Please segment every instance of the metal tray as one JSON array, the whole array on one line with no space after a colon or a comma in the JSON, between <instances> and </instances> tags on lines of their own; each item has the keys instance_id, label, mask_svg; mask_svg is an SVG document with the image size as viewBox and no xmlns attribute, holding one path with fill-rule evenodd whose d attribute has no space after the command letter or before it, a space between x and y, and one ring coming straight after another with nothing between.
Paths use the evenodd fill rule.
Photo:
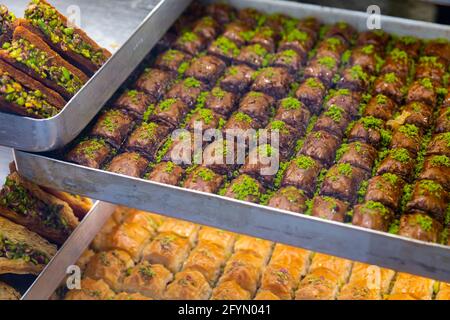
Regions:
<instances>
[{"instance_id":1,"label":"metal tray","mask_svg":"<svg viewBox=\"0 0 450 320\"><path fill-rule=\"evenodd\" d=\"M127 41L67 104L59 114L49 119L34 119L0 112L0 145L7 146L31 152L40 152L53 150L62 147L74 139L86 126L144 58L190 2L189 0L165 0L156 5Z\"/></svg>"},{"instance_id":2,"label":"metal tray","mask_svg":"<svg viewBox=\"0 0 450 320\"><path fill-rule=\"evenodd\" d=\"M73 232L29 288L22 297L22 300L47 300L55 291L66 276L67 267L74 264L85 250L90 244L95 236L101 229L106 221L114 211L115 206L108 203L97 201L89 212L77 228Z\"/></svg>"},{"instance_id":3,"label":"metal tray","mask_svg":"<svg viewBox=\"0 0 450 320\"><path fill-rule=\"evenodd\" d=\"M345 224L329 221L219 196L166 185L89 168L42 156L19 151L15 151L15 159L19 172L26 177L41 184L113 203L117 203L178 218L305 248L325 253L450 282L450 247L415 240ZM328 23L344 20L349 22L361 30L365 30L368 14L346 10L272 0L249 0L243 1L233 0L228 2L237 8L252 7L269 13L279 12L299 17L313 15ZM423 38L440 37L450 38L450 27L434 24L390 17L382 17L382 28L389 32L400 34L412 34ZM184 5L185 1L178 1L177 4ZM161 10L162 16L167 14L165 10Z\"/></svg>"}]
</instances>

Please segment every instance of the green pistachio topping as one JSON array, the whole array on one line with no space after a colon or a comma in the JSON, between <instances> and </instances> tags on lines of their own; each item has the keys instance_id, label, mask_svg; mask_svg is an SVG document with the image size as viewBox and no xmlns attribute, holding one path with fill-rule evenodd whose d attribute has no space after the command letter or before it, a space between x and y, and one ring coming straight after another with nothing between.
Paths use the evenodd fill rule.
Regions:
<instances>
[{"instance_id":1,"label":"green pistachio topping","mask_svg":"<svg viewBox=\"0 0 450 320\"><path fill-rule=\"evenodd\" d=\"M231 186L231 190L234 194L237 200L245 200L250 196L254 196L258 198L261 196L260 189L257 181L254 179L247 175L243 175L239 178L239 182L234 182Z\"/></svg>"},{"instance_id":2,"label":"green pistachio topping","mask_svg":"<svg viewBox=\"0 0 450 320\"><path fill-rule=\"evenodd\" d=\"M107 59L102 49L96 49L89 43L83 39L80 33L75 31L75 29L67 25L65 21L59 17L57 11L49 5L39 0L32 0L25 12L25 18L31 22L34 26L38 28L55 44L62 43L67 50L70 50L88 59L96 65L101 66Z\"/></svg>"},{"instance_id":3,"label":"green pistachio topping","mask_svg":"<svg viewBox=\"0 0 450 320\"><path fill-rule=\"evenodd\" d=\"M28 41L23 38L13 41L7 50L9 57L26 66L31 69L42 78L52 80L71 94L75 94L84 84L80 79L66 68L62 66L55 65L52 58L48 56L46 52L39 49Z\"/></svg>"}]
</instances>

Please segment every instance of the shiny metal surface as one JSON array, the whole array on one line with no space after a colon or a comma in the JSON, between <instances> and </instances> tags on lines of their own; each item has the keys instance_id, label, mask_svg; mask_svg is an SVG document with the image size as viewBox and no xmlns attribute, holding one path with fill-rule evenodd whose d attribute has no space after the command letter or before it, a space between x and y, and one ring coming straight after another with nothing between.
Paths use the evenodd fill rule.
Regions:
<instances>
[{"instance_id":1,"label":"shiny metal surface","mask_svg":"<svg viewBox=\"0 0 450 320\"><path fill-rule=\"evenodd\" d=\"M58 115L49 119L38 120L0 112L0 145L8 146L22 150L37 152L53 150L62 147L74 139L85 127L137 66L190 2L189 0L167 0L159 2L127 41L70 101Z\"/></svg>"},{"instance_id":2,"label":"shiny metal surface","mask_svg":"<svg viewBox=\"0 0 450 320\"><path fill-rule=\"evenodd\" d=\"M156 213L270 240L355 260L450 282L450 247L410 239L358 227L258 205L214 195L152 182L71 164L27 153L15 151L15 159L20 173L35 182L69 192Z\"/></svg>"},{"instance_id":3,"label":"shiny metal surface","mask_svg":"<svg viewBox=\"0 0 450 320\"><path fill-rule=\"evenodd\" d=\"M91 210L59 250L46 267L37 278L32 285L22 297L22 300L46 300L52 295L67 275L66 273L67 267L74 264L89 245L97 233L99 232L106 221L114 211L115 206L108 203L97 201Z\"/></svg>"}]
</instances>

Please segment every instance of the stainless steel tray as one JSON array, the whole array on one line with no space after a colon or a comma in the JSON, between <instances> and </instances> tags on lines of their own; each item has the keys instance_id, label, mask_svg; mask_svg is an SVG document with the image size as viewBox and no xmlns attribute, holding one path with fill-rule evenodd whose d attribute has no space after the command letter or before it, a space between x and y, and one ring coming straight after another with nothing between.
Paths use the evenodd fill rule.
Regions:
<instances>
[{"instance_id":1,"label":"stainless steel tray","mask_svg":"<svg viewBox=\"0 0 450 320\"><path fill-rule=\"evenodd\" d=\"M410 239L340 223L329 221L209 194L161 184L80 166L42 156L19 151L15 151L15 159L19 172L26 177L41 184L84 195L97 199L125 205L174 217L288 244L347 258L450 282L450 247ZM228 2L238 8L251 7L267 12L279 12L299 17L314 15L328 23L344 20L349 22L361 30L366 28L367 13L287 2L267 0L249 0L243 1L233 0ZM400 34L410 34L425 38L438 37L450 38L450 27L428 23L390 17L382 17L382 28L389 32ZM176 1L180 6L184 6L185 1Z\"/></svg>"},{"instance_id":2,"label":"stainless steel tray","mask_svg":"<svg viewBox=\"0 0 450 320\"><path fill-rule=\"evenodd\" d=\"M89 245L97 233L99 232L106 221L114 211L115 206L108 203L97 201L89 212L77 228L73 232L62 247L58 251L45 268L36 279L31 286L22 297L22 300L47 300L55 291L61 283L67 274L66 273L67 267L74 264Z\"/></svg>"},{"instance_id":3,"label":"stainless steel tray","mask_svg":"<svg viewBox=\"0 0 450 320\"><path fill-rule=\"evenodd\" d=\"M190 2L189 0L165 0L156 5L128 40L68 103L58 115L48 119L34 119L0 112L0 145L8 146L22 150L34 152L50 151L61 147L73 140L86 126L144 58Z\"/></svg>"}]
</instances>

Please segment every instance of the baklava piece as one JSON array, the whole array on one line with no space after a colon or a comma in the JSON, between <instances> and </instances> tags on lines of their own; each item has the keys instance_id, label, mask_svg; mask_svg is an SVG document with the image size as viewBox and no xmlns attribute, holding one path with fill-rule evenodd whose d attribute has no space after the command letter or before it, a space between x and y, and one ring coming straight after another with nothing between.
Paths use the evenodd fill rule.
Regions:
<instances>
[{"instance_id":1,"label":"baklava piece","mask_svg":"<svg viewBox=\"0 0 450 320\"><path fill-rule=\"evenodd\" d=\"M304 134L307 126L311 117L310 111L305 107L303 103L296 99L291 97L290 97L277 101L277 110L274 119L276 121L281 121L285 123L293 128L295 128L300 136Z\"/></svg>"},{"instance_id":2,"label":"baklava piece","mask_svg":"<svg viewBox=\"0 0 450 320\"><path fill-rule=\"evenodd\" d=\"M435 155L425 158L425 159L422 171L419 176L420 179L432 180L437 182L440 184L448 191L450 190L450 157L443 155Z\"/></svg>"},{"instance_id":3,"label":"baklava piece","mask_svg":"<svg viewBox=\"0 0 450 320\"><path fill-rule=\"evenodd\" d=\"M407 203L406 208L409 211L419 211L424 212L428 214L438 221L443 223L446 217L446 211L448 204L449 197L447 191L438 183L434 181L430 180L420 180L416 182L412 193L411 200Z\"/></svg>"},{"instance_id":4,"label":"baklava piece","mask_svg":"<svg viewBox=\"0 0 450 320\"><path fill-rule=\"evenodd\" d=\"M437 57L433 56L423 56L419 58L419 62L415 67L415 72L416 70L415 77L416 79L420 79L429 78L433 83L438 84L442 84L445 74L445 67L446 63L441 59Z\"/></svg>"},{"instance_id":5,"label":"baklava piece","mask_svg":"<svg viewBox=\"0 0 450 320\"><path fill-rule=\"evenodd\" d=\"M209 55L205 55L200 57L193 60L188 68L185 73L185 76L194 78L203 82L208 86L213 85L222 74L226 67L225 63L220 59L214 56Z\"/></svg>"},{"instance_id":6,"label":"baklava piece","mask_svg":"<svg viewBox=\"0 0 450 320\"><path fill-rule=\"evenodd\" d=\"M66 295L64 299L67 300L109 300L113 298L115 294L103 280L96 280L87 278L82 279L80 284L81 288L79 289L70 290Z\"/></svg>"},{"instance_id":7,"label":"baklava piece","mask_svg":"<svg viewBox=\"0 0 450 320\"><path fill-rule=\"evenodd\" d=\"M339 138L342 138L347 127L350 122L350 119L348 115L342 108L335 106L331 106L318 117L316 122L313 128L313 131L326 131L335 136Z\"/></svg>"},{"instance_id":8,"label":"baklava piece","mask_svg":"<svg viewBox=\"0 0 450 320\"><path fill-rule=\"evenodd\" d=\"M251 31L248 26L244 25L242 22L238 21L234 21L224 26L224 31L222 35L222 36L228 39L234 43L239 47L243 46L247 43L248 37Z\"/></svg>"},{"instance_id":9,"label":"baklava piece","mask_svg":"<svg viewBox=\"0 0 450 320\"><path fill-rule=\"evenodd\" d=\"M222 123L223 125L225 121L222 116L209 109L200 109L189 115L189 119L186 124L185 129L195 133L196 130L200 130L199 132L203 133L207 130L213 129L217 129ZM206 139L206 134L205 137Z\"/></svg>"},{"instance_id":10,"label":"baklava piece","mask_svg":"<svg viewBox=\"0 0 450 320\"><path fill-rule=\"evenodd\" d=\"M336 73L338 69L338 65L336 60L334 58L325 56L326 57L316 58L312 59L307 65L304 70L304 78L317 78L321 80L326 87L330 87L332 83L333 78Z\"/></svg>"},{"instance_id":11,"label":"baklava piece","mask_svg":"<svg viewBox=\"0 0 450 320\"><path fill-rule=\"evenodd\" d=\"M390 98L397 103L401 103L405 91L404 82L394 73L386 73L377 77L374 82L373 87L373 94L381 94L386 96Z\"/></svg>"},{"instance_id":12,"label":"baklava piece","mask_svg":"<svg viewBox=\"0 0 450 320\"><path fill-rule=\"evenodd\" d=\"M369 180L367 188L367 192L365 196L365 201L379 202L388 207L394 210L398 209L403 192L403 188L405 183L400 177L394 174L390 173L386 173L374 177Z\"/></svg>"},{"instance_id":13,"label":"baklava piece","mask_svg":"<svg viewBox=\"0 0 450 320\"><path fill-rule=\"evenodd\" d=\"M427 155L444 155L450 157L450 132L445 132L447 133L442 133L434 135L431 140L427 147L426 152Z\"/></svg>"},{"instance_id":14,"label":"baklava piece","mask_svg":"<svg viewBox=\"0 0 450 320\"><path fill-rule=\"evenodd\" d=\"M383 49L388 43L391 37L390 34L382 30L369 30L371 31L367 31L361 32L359 33L356 41L357 45L372 45L379 50Z\"/></svg>"},{"instance_id":15,"label":"baklava piece","mask_svg":"<svg viewBox=\"0 0 450 320\"><path fill-rule=\"evenodd\" d=\"M412 124L404 124L396 129L393 134L391 143L390 148L394 149L399 148L404 148L408 150L411 154L415 155L419 152L420 148L421 140L421 133L419 128Z\"/></svg>"},{"instance_id":16,"label":"baklava piece","mask_svg":"<svg viewBox=\"0 0 450 320\"><path fill-rule=\"evenodd\" d=\"M227 258L225 249L213 243L201 243L196 246L190 254L183 266L183 270L190 270L199 272L203 275L210 285L214 285L218 278L224 265Z\"/></svg>"},{"instance_id":17,"label":"baklava piece","mask_svg":"<svg viewBox=\"0 0 450 320\"><path fill-rule=\"evenodd\" d=\"M276 99L280 99L287 95L292 78L288 72L283 68L270 67L259 70L251 89L255 91L259 91L268 94Z\"/></svg>"},{"instance_id":18,"label":"baklava piece","mask_svg":"<svg viewBox=\"0 0 450 320\"><path fill-rule=\"evenodd\" d=\"M249 88L253 81L253 76L255 72L253 69L246 65L233 65L228 68L225 72L223 79L219 80L221 88L230 92L237 94L242 94L246 92Z\"/></svg>"},{"instance_id":19,"label":"baklava piece","mask_svg":"<svg viewBox=\"0 0 450 320\"><path fill-rule=\"evenodd\" d=\"M223 3L213 3L206 6L206 14L214 18L221 25L225 24L229 22L235 17L236 13L234 8L227 4Z\"/></svg>"},{"instance_id":20,"label":"baklava piece","mask_svg":"<svg viewBox=\"0 0 450 320\"><path fill-rule=\"evenodd\" d=\"M406 98L407 103L414 102L421 102L431 107L435 106L437 101L437 94L436 94L433 82L428 78L423 78L413 82L410 86Z\"/></svg>"},{"instance_id":21,"label":"baklava piece","mask_svg":"<svg viewBox=\"0 0 450 320\"><path fill-rule=\"evenodd\" d=\"M309 196L312 196L315 190L316 182L320 172L321 166L319 162L308 156L301 155L293 159L288 166L283 176L282 182L282 186L293 186L300 189L304 190Z\"/></svg>"},{"instance_id":22,"label":"baklava piece","mask_svg":"<svg viewBox=\"0 0 450 320\"><path fill-rule=\"evenodd\" d=\"M340 143L339 139L325 131L317 131L315 132L311 132L307 137L298 155L304 155L309 156L319 161L322 165L327 166L331 164L335 156L335 154Z\"/></svg>"},{"instance_id":23,"label":"baklava piece","mask_svg":"<svg viewBox=\"0 0 450 320\"><path fill-rule=\"evenodd\" d=\"M435 280L414 275L405 273L398 273L395 282L391 291L391 294L395 295L398 294L407 294L419 300L431 300L435 291Z\"/></svg>"},{"instance_id":24,"label":"baklava piece","mask_svg":"<svg viewBox=\"0 0 450 320\"><path fill-rule=\"evenodd\" d=\"M446 39L433 39L435 40L428 41L425 45L423 49L423 55L428 56L435 56L439 57L444 60L449 64L450 62L450 42Z\"/></svg>"},{"instance_id":25,"label":"baklava piece","mask_svg":"<svg viewBox=\"0 0 450 320\"><path fill-rule=\"evenodd\" d=\"M361 94L358 92L351 91L347 89L340 89L338 90L331 90L326 98L325 97L324 109L327 110L331 107L336 106L342 109L352 118L356 117L358 115L361 99Z\"/></svg>"},{"instance_id":26,"label":"baklava piece","mask_svg":"<svg viewBox=\"0 0 450 320\"><path fill-rule=\"evenodd\" d=\"M274 31L270 28L266 26L261 26L263 27L258 28L251 37L250 41L249 42L250 45L258 44L267 50L268 52L273 53L275 50L276 45L275 42L275 36Z\"/></svg>"},{"instance_id":27,"label":"baklava piece","mask_svg":"<svg viewBox=\"0 0 450 320\"><path fill-rule=\"evenodd\" d=\"M176 75L181 66L186 63L191 59L191 56L185 53L178 50L171 50L166 51L162 53L157 57L154 65L157 68L171 72ZM168 75L161 73L154 73L154 69L150 69L144 72L143 78L139 79L143 82L150 81L147 85L151 91L161 91L160 87L156 84L166 84L167 79ZM151 78L164 80L160 82L154 82L150 80ZM144 83L142 83L142 88L144 91Z\"/></svg>"},{"instance_id":28,"label":"baklava piece","mask_svg":"<svg viewBox=\"0 0 450 320\"><path fill-rule=\"evenodd\" d=\"M351 126L347 134L348 141L358 141L372 145L376 149L383 144L382 132L384 131L384 124L383 120L371 116L367 117L363 117L361 118Z\"/></svg>"},{"instance_id":29,"label":"baklava piece","mask_svg":"<svg viewBox=\"0 0 450 320\"><path fill-rule=\"evenodd\" d=\"M433 118L433 107L418 101L413 102L409 103L403 108L402 113L399 117L405 116L403 123L412 124L424 130L430 126Z\"/></svg>"},{"instance_id":30,"label":"baklava piece","mask_svg":"<svg viewBox=\"0 0 450 320\"><path fill-rule=\"evenodd\" d=\"M337 84L338 88L348 89L352 91L364 92L368 90L370 78L369 74L364 71L360 65L356 65L349 67L345 68L342 72L341 77Z\"/></svg>"},{"instance_id":31,"label":"baklava piece","mask_svg":"<svg viewBox=\"0 0 450 320\"><path fill-rule=\"evenodd\" d=\"M406 52L395 48L387 54L386 60L381 70L381 73L393 73L402 79L403 82L406 82L411 66L410 60Z\"/></svg>"},{"instance_id":32,"label":"baklava piece","mask_svg":"<svg viewBox=\"0 0 450 320\"><path fill-rule=\"evenodd\" d=\"M364 111L364 116L367 117L371 116L386 121L392 118L397 107L395 102L386 96L382 94L377 95L372 97L367 104Z\"/></svg>"},{"instance_id":33,"label":"baklava piece","mask_svg":"<svg viewBox=\"0 0 450 320\"><path fill-rule=\"evenodd\" d=\"M240 50L236 43L227 38L223 36L219 36L216 40L211 43L207 50L208 53L218 57L228 64L235 60L240 53Z\"/></svg>"},{"instance_id":34,"label":"baklava piece","mask_svg":"<svg viewBox=\"0 0 450 320\"><path fill-rule=\"evenodd\" d=\"M71 162L81 165L97 169L104 163L112 152L112 148L102 139L93 138L95 139L91 139L85 140L77 144L67 155L66 159Z\"/></svg>"},{"instance_id":35,"label":"baklava piece","mask_svg":"<svg viewBox=\"0 0 450 320\"><path fill-rule=\"evenodd\" d=\"M154 160L157 152L159 148L163 145L170 130L170 128L161 124L159 124L152 122L147 123L143 123L134 130L130 135L126 143L126 148L130 151L137 151L142 153L146 155L150 160Z\"/></svg>"},{"instance_id":36,"label":"baklava piece","mask_svg":"<svg viewBox=\"0 0 450 320\"><path fill-rule=\"evenodd\" d=\"M119 110L115 109L111 109L102 113L95 124L90 132L90 135L96 137L103 139L110 143L114 148L119 148L125 138L131 129L133 124L133 120L130 116Z\"/></svg>"},{"instance_id":37,"label":"baklava piece","mask_svg":"<svg viewBox=\"0 0 450 320\"><path fill-rule=\"evenodd\" d=\"M309 50L311 50L314 43L314 39L309 32L304 31L297 29L293 29L286 33L280 42L278 50L280 51L285 50L293 50L297 52L304 60L307 55Z\"/></svg>"},{"instance_id":38,"label":"baklava piece","mask_svg":"<svg viewBox=\"0 0 450 320\"><path fill-rule=\"evenodd\" d=\"M166 287L173 279L172 273L160 264L151 264L147 261L143 261L127 271L123 283L122 290L131 293L139 293L153 299L163 299Z\"/></svg>"},{"instance_id":39,"label":"baklava piece","mask_svg":"<svg viewBox=\"0 0 450 320\"><path fill-rule=\"evenodd\" d=\"M167 218L158 228L158 233L171 233L176 235L180 237L188 239L190 244L194 245L197 237L200 226L188 221L171 218Z\"/></svg>"},{"instance_id":40,"label":"baklava piece","mask_svg":"<svg viewBox=\"0 0 450 320\"><path fill-rule=\"evenodd\" d=\"M318 58L326 57L330 57L336 60L336 61L340 61L341 57L344 52L348 47L348 45L342 38L338 37L329 37L324 39L318 44L316 56Z\"/></svg>"},{"instance_id":41,"label":"baklava piece","mask_svg":"<svg viewBox=\"0 0 450 320\"><path fill-rule=\"evenodd\" d=\"M209 109L216 113L225 117L228 117L235 109L237 105L238 99L237 95L233 93L224 90L219 87L214 87L211 91L207 96L205 103L205 108Z\"/></svg>"},{"instance_id":42,"label":"baklava piece","mask_svg":"<svg viewBox=\"0 0 450 320\"><path fill-rule=\"evenodd\" d=\"M268 66L270 57L268 51L263 47L259 44L253 44L255 45L244 46L240 51L239 55L235 58L235 62L241 64L245 64L255 69L259 69L259 68Z\"/></svg>"},{"instance_id":43,"label":"baklava piece","mask_svg":"<svg viewBox=\"0 0 450 320\"><path fill-rule=\"evenodd\" d=\"M274 103L274 99L270 96L266 94L259 92L252 91L245 95L241 100L239 106L239 111L244 113L255 119L260 122L263 126L267 124Z\"/></svg>"},{"instance_id":44,"label":"baklava piece","mask_svg":"<svg viewBox=\"0 0 450 320\"><path fill-rule=\"evenodd\" d=\"M338 276L332 271L326 268L316 268L314 271L305 276L300 283L298 288L295 293L295 300L335 300L338 290L337 281L338 283Z\"/></svg>"},{"instance_id":45,"label":"baklava piece","mask_svg":"<svg viewBox=\"0 0 450 320\"><path fill-rule=\"evenodd\" d=\"M394 47L406 52L410 58L415 59L419 56L420 50L422 46L421 40L412 36L403 36L398 38L395 42Z\"/></svg>"},{"instance_id":46,"label":"baklava piece","mask_svg":"<svg viewBox=\"0 0 450 320\"><path fill-rule=\"evenodd\" d=\"M220 27L219 23L210 16L205 16L196 21L193 26L192 31L209 42L215 39L219 33L220 29Z\"/></svg>"},{"instance_id":47,"label":"baklava piece","mask_svg":"<svg viewBox=\"0 0 450 320\"><path fill-rule=\"evenodd\" d=\"M133 267L134 263L130 256L126 252L118 250L114 250L112 251L100 252L94 255L90 260L83 274L86 277L96 280L103 279L109 287L115 291L119 291L121 287L121 283L127 269Z\"/></svg>"},{"instance_id":48,"label":"baklava piece","mask_svg":"<svg viewBox=\"0 0 450 320\"><path fill-rule=\"evenodd\" d=\"M285 68L295 79L299 71L302 66L306 63L305 59L294 50L290 49L280 51L273 56L270 65L274 67Z\"/></svg>"},{"instance_id":49,"label":"baklava piece","mask_svg":"<svg viewBox=\"0 0 450 320\"><path fill-rule=\"evenodd\" d=\"M171 73L158 69L151 68L147 68L140 76L135 83L135 87L149 95L153 98L153 102L160 99L166 92L170 86L173 80L173 77ZM166 53L169 58L170 54Z\"/></svg>"},{"instance_id":50,"label":"baklava piece","mask_svg":"<svg viewBox=\"0 0 450 320\"><path fill-rule=\"evenodd\" d=\"M450 132L450 103L449 105L441 107L439 111L438 118L437 116L435 127L435 133L441 133ZM450 95L449 93L448 98L450 101Z\"/></svg>"},{"instance_id":51,"label":"baklava piece","mask_svg":"<svg viewBox=\"0 0 450 320\"><path fill-rule=\"evenodd\" d=\"M380 163L376 172L378 176L385 173L391 173L399 176L406 181L410 181L412 177L411 175L414 170L415 162L410 153L405 149L390 149L387 154L387 155Z\"/></svg>"},{"instance_id":52,"label":"baklava piece","mask_svg":"<svg viewBox=\"0 0 450 320\"><path fill-rule=\"evenodd\" d=\"M206 41L202 36L190 31L185 31L175 40L174 44L174 48L181 51L185 52L190 55L193 56L197 55L200 52L206 47Z\"/></svg>"},{"instance_id":53,"label":"baklava piece","mask_svg":"<svg viewBox=\"0 0 450 320\"><path fill-rule=\"evenodd\" d=\"M165 299L170 300L205 300L209 299L212 291L210 286L207 281L200 272L193 270L185 270L176 274L174 280L167 287L165 294Z\"/></svg>"},{"instance_id":54,"label":"baklava piece","mask_svg":"<svg viewBox=\"0 0 450 320\"><path fill-rule=\"evenodd\" d=\"M251 253L243 251L238 251L229 259L225 266L223 274L218 283L222 283L230 281L236 281L242 289L249 291L253 297L254 293L255 294L260 278L264 264L264 261L260 257L256 256Z\"/></svg>"},{"instance_id":55,"label":"baklava piece","mask_svg":"<svg viewBox=\"0 0 450 320\"><path fill-rule=\"evenodd\" d=\"M342 155L339 155L340 159L339 159L338 163L346 163L350 164L355 167L361 168L367 172L371 172L373 166L378 154L376 149L370 145L360 142L352 142L352 143L341 145L340 151L342 152Z\"/></svg>"},{"instance_id":56,"label":"baklava piece","mask_svg":"<svg viewBox=\"0 0 450 320\"><path fill-rule=\"evenodd\" d=\"M262 194L264 193L264 189L258 181L251 177L247 175L243 174L238 177L234 180L231 183L227 188L224 195L227 197L250 202L258 203Z\"/></svg>"},{"instance_id":57,"label":"baklava piece","mask_svg":"<svg viewBox=\"0 0 450 320\"><path fill-rule=\"evenodd\" d=\"M321 195L333 196L341 200L353 203L356 201L357 196L357 192L363 180L367 177L367 173L363 170L346 163L339 163L330 168L326 175L321 188Z\"/></svg>"},{"instance_id":58,"label":"baklava piece","mask_svg":"<svg viewBox=\"0 0 450 320\"><path fill-rule=\"evenodd\" d=\"M139 119L142 118L147 109L150 104L156 101L152 96L142 91L134 90L126 90L114 103L114 108L120 109L125 111L134 117Z\"/></svg>"},{"instance_id":59,"label":"baklava piece","mask_svg":"<svg viewBox=\"0 0 450 320\"><path fill-rule=\"evenodd\" d=\"M339 36L344 39L347 43L351 43L351 42L355 37L357 34L357 30L352 27L351 25L346 22L340 21L331 26L329 30L326 32L325 37L328 37Z\"/></svg>"},{"instance_id":60,"label":"baklava piece","mask_svg":"<svg viewBox=\"0 0 450 320\"><path fill-rule=\"evenodd\" d=\"M148 160L137 152L125 152L114 157L108 165L106 170L116 173L134 177L138 178L142 176L142 175L146 170L149 164Z\"/></svg>"},{"instance_id":61,"label":"baklava piece","mask_svg":"<svg viewBox=\"0 0 450 320\"><path fill-rule=\"evenodd\" d=\"M298 189L293 186L287 186L289 187L284 187L280 189L274 194L270 197L268 204L271 207L303 214L306 210L306 201L307 199L303 190Z\"/></svg>"},{"instance_id":62,"label":"baklava piece","mask_svg":"<svg viewBox=\"0 0 450 320\"><path fill-rule=\"evenodd\" d=\"M160 123L172 129L172 130L179 126L189 110L188 106L182 101L174 98L169 98L158 103L150 117L151 120L157 123Z\"/></svg>"},{"instance_id":63,"label":"baklava piece","mask_svg":"<svg viewBox=\"0 0 450 320\"><path fill-rule=\"evenodd\" d=\"M267 140L274 148L279 150L281 160L287 160L291 155L293 151L297 140L304 132L297 130L286 123L280 120L274 120L268 124L265 129L262 129L263 132L260 132L259 139L262 139L267 134ZM277 142L272 140L273 138L278 139Z\"/></svg>"},{"instance_id":64,"label":"baklava piece","mask_svg":"<svg viewBox=\"0 0 450 320\"><path fill-rule=\"evenodd\" d=\"M244 289L235 281L227 281L220 283L214 288L211 299L214 300L249 300L252 298L251 293Z\"/></svg>"},{"instance_id":65,"label":"baklava piece","mask_svg":"<svg viewBox=\"0 0 450 320\"><path fill-rule=\"evenodd\" d=\"M442 230L442 225L438 221L423 213L417 212L412 212L402 215L400 220L399 235L411 238L428 242L433 242L435 243L439 241L440 234Z\"/></svg>"},{"instance_id":66,"label":"baklava piece","mask_svg":"<svg viewBox=\"0 0 450 320\"><path fill-rule=\"evenodd\" d=\"M345 202L335 198L327 196L315 196L313 200L311 215L317 217L324 219L336 221L341 222L345 222L346 213L349 208L349 204Z\"/></svg>"},{"instance_id":67,"label":"baklava piece","mask_svg":"<svg viewBox=\"0 0 450 320\"><path fill-rule=\"evenodd\" d=\"M279 161L279 151L270 145L268 144L263 144L253 148L249 153L245 160L244 165L240 168L239 172L242 174L246 174L260 181L263 185L267 186L271 186L275 177L278 167Z\"/></svg>"},{"instance_id":68,"label":"baklava piece","mask_svg":"<svg viewBox=\"0 0 450 320\"><path fill-rule=\"evenodd\" d=\"M238 157L236 148L228 147L226 140L219 139L206 146L203 153L203 160L202 165L208 168L221 175L231 176L232 172L237 168L237 157ZM240 155L242 159L240 163L244 161L245 154L245 150L242 150Z\"/></svg>"},{"instance_id":69,"label":"baklava piece","mask_svg":"<svg viewBox=\"0 0 450 320\"><path fill-rule=\"evenodd\" d=\"M319 79L313 78L309 78L302 82L296 91L295 95L297 99L303 103L309 110L313 114L319 114L322 106L322 102L325 96L326 90L325 86Z\"/></svg>"},{"instance_id":70,"label":"baklava piece","mask_svg":"<svg viewBox=\"0 0 450 320\"><path fill-rule=\"evenodd\" d=\"M372 201L368 201L363 204L359 204L354 207L353 214L353 218L352 223L357 226L387 232L392 221L394 217L394 212L390 209L379 202Z\"/></svg>"},{"instance_id":71,"label":"baklava piece","mask_svg":"<svg viewBox=\"0 0 450 320\"><path fill-rule=\"evenodd\" d=\"M195 79L196 78L189 77L173 85L166 95L166 99L178 99L185 103L189 108L193 108L197 102L197 100L201 93L205 89L205 85L201 82Z\"/></svg>"},{"instance_id":72,"label":"baklava piece","mask_svg":"<svg viewBox=\"0 0 450 320\"><path fill-rule=\"evenodd\" d=\"M174 273L178 272L182 265L183 261L185 261L188 256L190 249L190 244L189 239L183 238L172 233L161 233L156 237L154 238L152 242L145 247L142 254L143 260L147 261L153 264L161 264L169 270Z\"/></svg>"},{"instance_id":73,"label":"baklava piece","mask_svg":"<svg viewBox=\"0 0 450 320\"><path fill-rule=\"evenodd\" d=\"M194 190L210 193L215 193L218 191L224 180L223 176L222 176L207 168L203 167L198 167L190 173L184 182L183 187Z\"/></svg>"},{"instance_id":74,"label":"baklava piece","mask_svg":"<svg viewBox=\"0 0 450 320\"><path fill-rule=\"evenodd\" d=\"M236 239L236 235L234 233L211 227L203 226L200 230L198 234L198 245L211 244L219 247L223 249L226 254L231 253L233 247Z\"/></svg>"}]
</instances>

